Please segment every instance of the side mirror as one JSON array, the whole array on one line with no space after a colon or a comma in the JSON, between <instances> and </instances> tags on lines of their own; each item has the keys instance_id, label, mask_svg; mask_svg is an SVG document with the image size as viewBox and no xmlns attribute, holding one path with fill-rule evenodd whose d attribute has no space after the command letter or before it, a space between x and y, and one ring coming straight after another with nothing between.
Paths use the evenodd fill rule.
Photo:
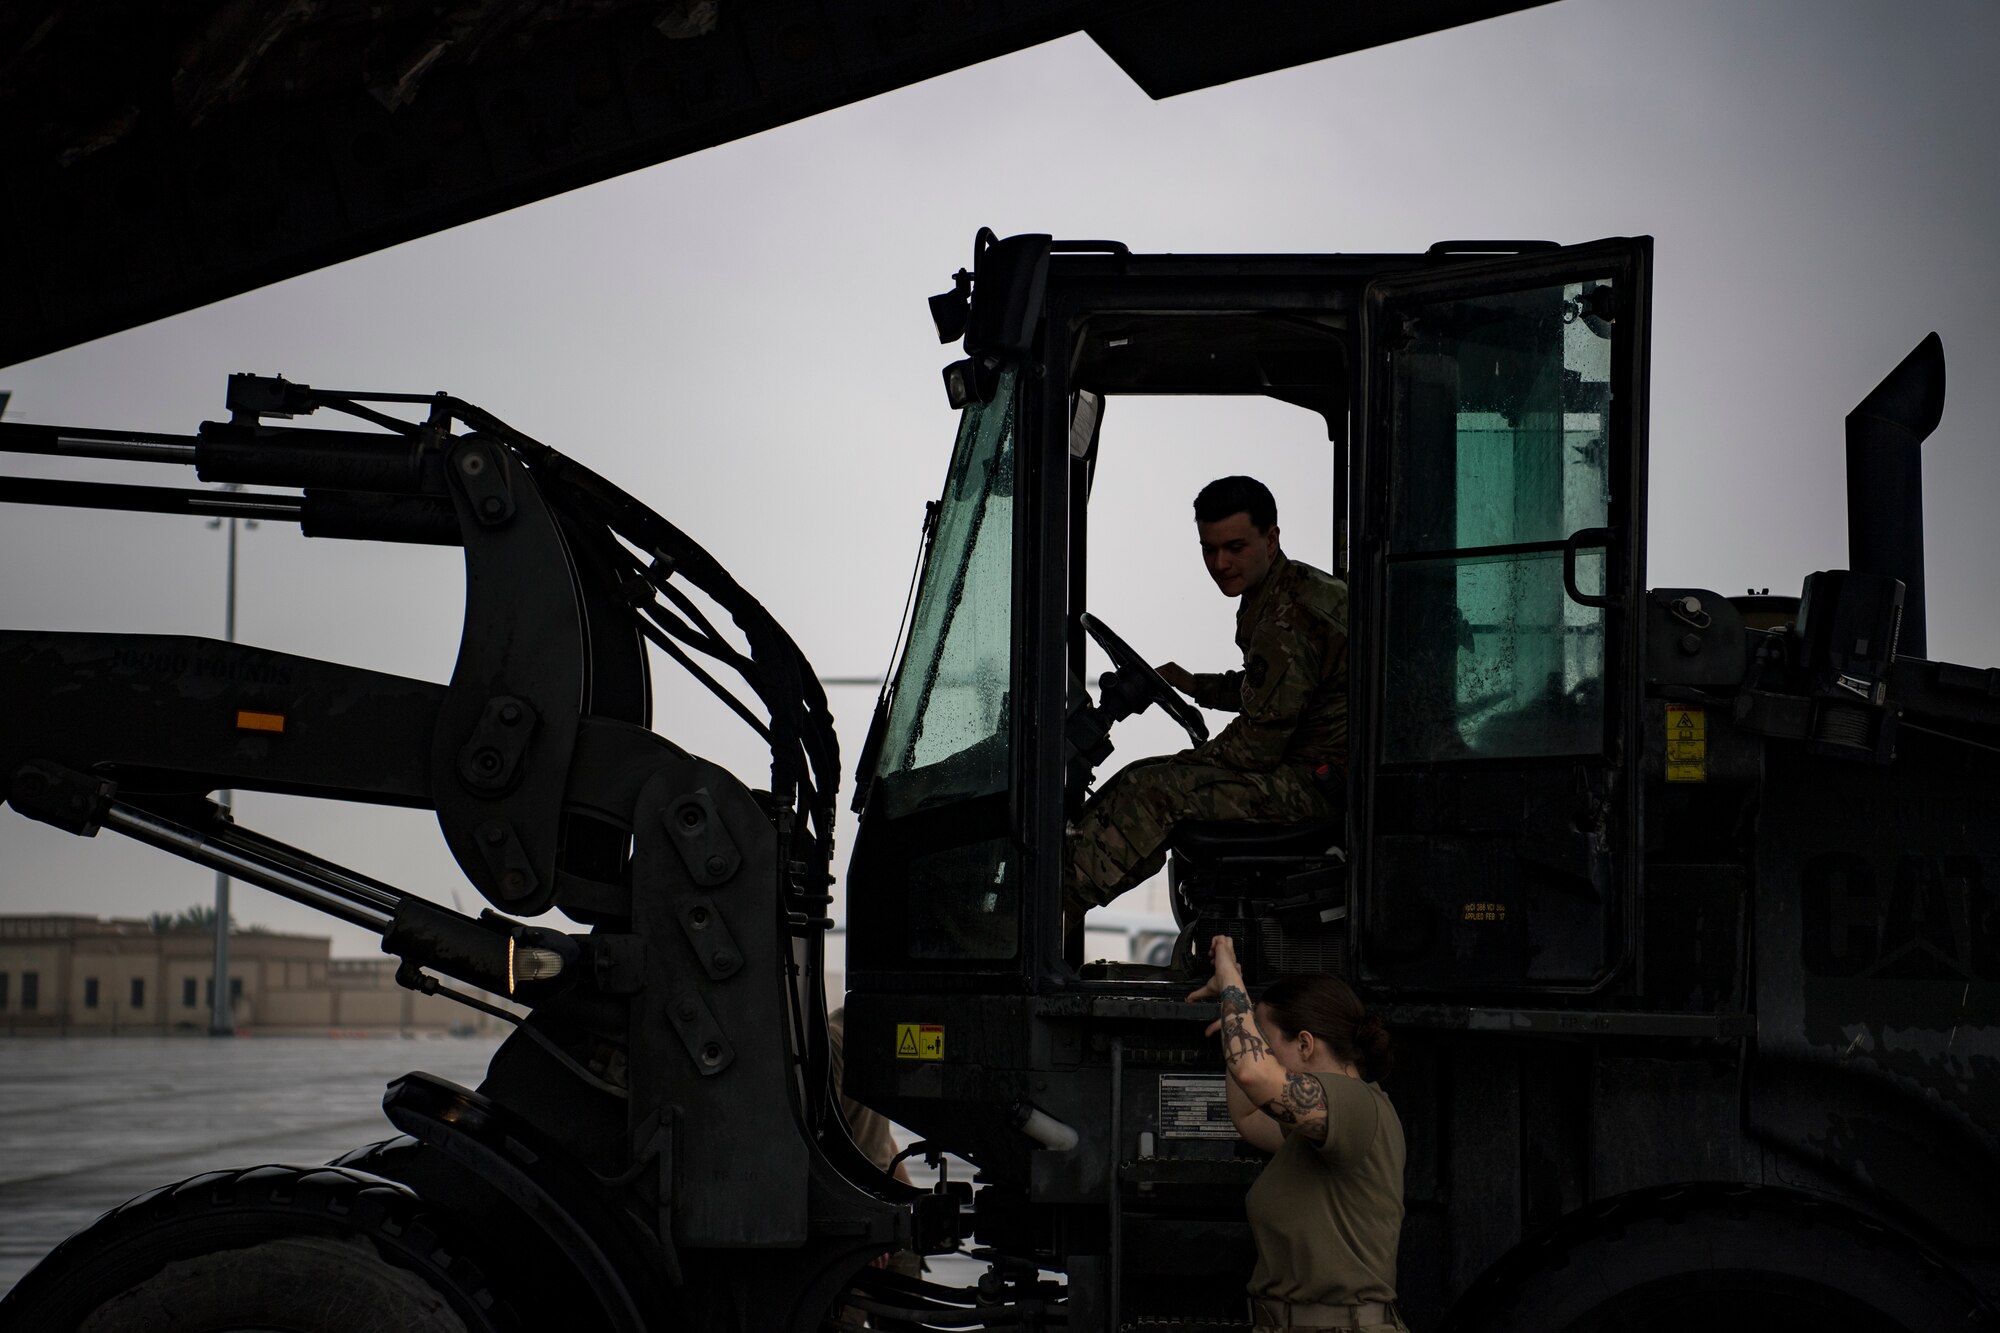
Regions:
<instances>
[{"instance_id":1,"label":"side mirror","mask_svg":"<svg viewBox=\"0 0 2000 1333\"><path fill-rule=\"evenodd\" d=\"M1024 234L998 240L989 229L981 229L976 244L971 305L964 335L964 351L974 359L1023 355L1030 349L1042 316L1052 238L1050 234Z\"/></svg>"},{"instance_id":2,"label":"side mirror","mask_svg":"<svg viewBox=\"0 0 2000 1333\"><path fill-rule=\"evenodd\" d=\"M950 405L957 410L974 401L990 401L996 388L1002 363L1028 353L1042 318L1049 260L1054 243L1050 234L1023 234L1001 240L988 228L981 228L976 237L973 271L958 270L953 290L930 298L931 315L941 342L949 342L962 334L966 358L944 368L943 375Z\"/></svg>"}]
</instances>

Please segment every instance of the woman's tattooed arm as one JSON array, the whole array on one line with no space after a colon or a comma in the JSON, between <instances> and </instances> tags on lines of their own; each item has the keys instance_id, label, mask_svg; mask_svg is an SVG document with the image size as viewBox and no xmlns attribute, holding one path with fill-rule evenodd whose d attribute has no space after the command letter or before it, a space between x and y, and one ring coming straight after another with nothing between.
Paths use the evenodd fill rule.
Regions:
<instances>
[{"instance_id":1,"label":"woman's tattooed arm","mask_svg":"<svg viewBox=\"0 0 2000 1333\"><path fill-rule=\"evenodd\" d=\"M1221 994L1223 1050L1225 1061L1232 1073L1240 1073L1243 1063L1266 1060L1271 1052L1256 1022L1253 1007L1245 991L1239 986L1230 985L1224 988Z\"/></svg>"},{"instance_id":2,"label":"woman's tattooed arm","mask_svg":"<svg viewBox=\"0 0 2000 1333\"><path fill-rule=\"evenodd\" d=\"M1328 1129L1325 1090L1319 1079L1312 1074L1288 1074L1279 1096L1262 1104L1262 1109L1274 1119L1287 1134L1298 1133L1315 1143L1324 1143Z\"/></svg>"},{"instance_id":3,"label":"woman's tattooed arm","mask_svg":"<svg viewBox=\"0 0 2000 1333\"><path fill-rule=\"evenodd\" d=\"M1225 986L1221 993L1223 1053L1230 1075L1251 1099L1278 1124L1286 1135L1300 1133L1315 1143L1324 1142L1328 1131L1324 1086L1310 1074L1286 1074L1276 1060L1257 1023L1253 1006L1241 986Z\"/></svg>"}]
</instances>

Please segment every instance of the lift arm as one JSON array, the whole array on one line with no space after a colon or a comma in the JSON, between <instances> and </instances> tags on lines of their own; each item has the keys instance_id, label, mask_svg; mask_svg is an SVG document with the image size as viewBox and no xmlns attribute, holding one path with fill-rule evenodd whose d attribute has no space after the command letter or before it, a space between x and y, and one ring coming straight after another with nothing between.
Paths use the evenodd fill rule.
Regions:
<instances>
[{"instance_id":1,"label":"lift arm","mask_svg":"<svg viewBox=\"0 0 2000 1333\"><path fill-rule=\"evenodd\" d=\"M0 716L0 784L18 812L82 834L109 829L285 895L381 935L405 985L436 989L425 968L513 998L532 1009L523 1030L582 1083L542 1090L511 1075L514 1108L560 1137L656 1225L667 1248L801 1246L818 1216L849 1216L844 1247L883 1247L909 1216L844 1184L812 1147L829 1107L821 964L839 754L826 701L810 664L776 621L697 542L613 484L480 408L448 396L320 391L277 378L231 377L228 421L204 423L193 436L0 424L0 451L193 467L211 490L0 477L0 501L297 521L308 535L463 547L467 589L460 646L450 682L435 684L245 645L181 636L0 631L0 689L35 704ZM208 795L227 788L431 809L460 868L493 908L476 920L237 825ZM769 744L771 790L762 794L651 731L647 643L674 658L725 699ZM624 1123L623 1144L589 1140L578 1098L609 1098ZM327 408L372 429L328 430L269 423ZM581 935L521 921L553 907L593 928Z\"/></svg>"}]
</instances>

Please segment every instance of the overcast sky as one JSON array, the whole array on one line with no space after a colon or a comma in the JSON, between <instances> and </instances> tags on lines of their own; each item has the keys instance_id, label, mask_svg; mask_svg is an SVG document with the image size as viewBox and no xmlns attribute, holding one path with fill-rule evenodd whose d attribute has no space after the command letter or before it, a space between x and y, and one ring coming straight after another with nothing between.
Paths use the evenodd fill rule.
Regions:
<instances>
[{"instance_id":1,"label":"overcast sky","mask_svg":"<svg viewBox=\"0 0 2000 1333\"><path fill-rule=\"evenodd\" d=\"M1992 252L2000 209L2000 7L1989 0L1567 0L1522 14L1154 104L1085 38L1072 38L1 371L14 420L181 431L221 414L224 375L246 369L331 387L456 392L608 474L705 542L785 623L825 675L877 674L885 667L925 501L938 493L953 427L924 303L968 257L975 228L1116 238L1150 251L1402 251L1457 237L1656 236L1649 584L1796 592L1806 572L1846 565L1841 419L1931 329L1943 334L1952 383L1941 428L1925 448L1932 657L2000 665L2000 527L1991 511L2000 491L2000 280ZM1287 550L1330 564L1330 463L1315 419L1278 404L1155 400L1112 405L1100 477L1091 604L1148 656L1226 668L1231 609L1202 575L1185 506L1195 488L1221 471L1256 470L1278 490ZM436 680L449 677L463 591L457 551L316 541L271 525L245 535L238 632L243 641ZM223 538L196 520L18 508L0 513L0 625L220 635ZM108 834L82 840L0 814L0 910L143 914L209 899L211 875ZM324 807L253 793L238 804L242 822L435 898L477 908L425 814ZM720 709L662 675L657 729L761 783L761 747ZM335 936L336 953L372 952L373 938L257 890L238 887L238 920ZM10 472L194 484L171 470L0 459ZM1175 746L1175 732L1150 715L1120 729L1120 759ZM850 760L868 717L868 690L834 695Z\"/></svg>"}]
</instances>

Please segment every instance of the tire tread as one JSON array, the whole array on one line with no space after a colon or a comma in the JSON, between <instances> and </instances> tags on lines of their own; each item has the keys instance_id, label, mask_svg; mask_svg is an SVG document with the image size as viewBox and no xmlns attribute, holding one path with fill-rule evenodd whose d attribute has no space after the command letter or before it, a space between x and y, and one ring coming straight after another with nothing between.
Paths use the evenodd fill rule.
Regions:
<instances>
[{"instance_id":1,"label":"tire tread","mask_svg":"<svg viewBox=\"0 0 2000 1333\"><path fill-rule=\"evenodd\" d=\"M153 1240L150 1273L181 1256L171 1241L176 1229L218 1220L227 1213L271 1214L272 1231L366 1236L382 1241L422 1277L425 1267L446 1281L444 1288L472 1306L496 1330L520 1327L509 1303L494 1289L480 1263L448 1242L415 1193L399 1183L345 1166L299 1167L267 1164L232 1170L208 1172L137 1195L58 1244L0 1302L0 1327L30 1329L71 1327L109 1294L93 1267L119 1271L122 1291L147 1277L123 1251L141 1252Z\"/></svg>"}]
</instances>

